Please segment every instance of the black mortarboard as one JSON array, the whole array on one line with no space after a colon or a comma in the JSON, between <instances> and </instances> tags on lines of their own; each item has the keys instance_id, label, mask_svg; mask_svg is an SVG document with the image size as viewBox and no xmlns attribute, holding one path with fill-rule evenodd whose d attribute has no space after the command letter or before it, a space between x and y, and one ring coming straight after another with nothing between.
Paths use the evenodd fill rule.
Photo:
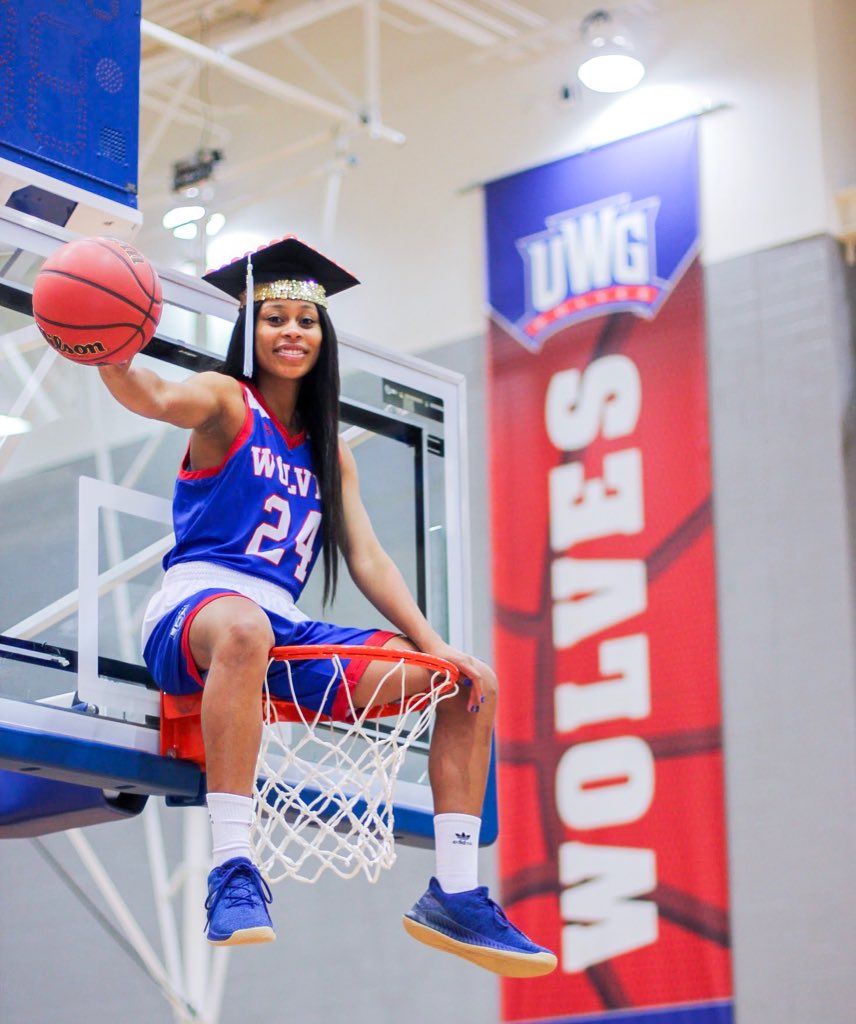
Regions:
<instances>
[{"instance_id":1,"label":"black mortarboard","mask_svg":"<svg viewBox=\"0 0 856 1024\"><path fill-rule=\"evenodd\" d=\"M204 275L204 280L239 300L240 305L245 306L247 294L251 292L255 301L274 298L297 299L310 301L327 308L327 297L360 283L354 276L294 236L287 236L235 259L223 266ZM243 372L248 379L252 376L254 337L254 318L248 314L245 320L244 361Z\"/></svg>"},{"instance_id":2,"label":"black mortarboard","mask_svg":"<svg viewBox=\"0 0 856 1024\"><path fill-rule=\"evenodd\" d=\"M274 297L289 298L289 284L293 282L318 286L317 297L309 299L326 306L326 298L360 283L353 275L294 236L287 236L235 259L224 266L204 274L204 280L244 303L250 264L255 300ZM297 298L308 298L307 289L295 288ZM279 292L266 286L281 285Z\"/></svg>"}]
</instances>

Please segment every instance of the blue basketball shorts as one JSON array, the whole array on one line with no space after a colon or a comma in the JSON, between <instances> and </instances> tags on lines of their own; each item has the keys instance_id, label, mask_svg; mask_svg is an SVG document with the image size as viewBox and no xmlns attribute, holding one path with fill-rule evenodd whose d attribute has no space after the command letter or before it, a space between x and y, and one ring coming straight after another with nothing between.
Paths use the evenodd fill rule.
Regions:
<instances>
[{"instance_id":1,"label":"blue basketball shorts","mask_svg":"<svg viewBox=\"0 0 856 1024\"><path fill-rule=\"evenodd\" d=\"M146 642L143 654L146 665L160 688L169 694L187 694L197 692L204 687L206 672L200 670L191 655L189 644L189 629L196 615L209 603L222 597L244 597L236 592L205 588L188 597L159 620ZM280 661L273 661L268 672L268 686L272 696L287 700L296 700L303 707L312 711L319 711L339 721L348 718L349 697L370 662L365 658L343 659L344 682L340 676L331 684L334 671L331 660L303 660L290 662L294 694L288 679L288 666ZM382 646L396 634L386 630L349 628L312 620L295 622L263 608L271 623L275 638L275 646L330 644Z\"/></svg>"}]
</instances>

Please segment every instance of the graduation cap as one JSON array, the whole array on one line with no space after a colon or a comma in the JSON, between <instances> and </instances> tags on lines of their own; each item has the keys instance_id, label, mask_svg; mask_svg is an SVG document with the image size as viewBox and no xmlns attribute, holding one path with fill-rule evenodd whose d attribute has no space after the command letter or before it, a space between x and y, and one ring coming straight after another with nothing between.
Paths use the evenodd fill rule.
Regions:
<instances>
[{"instance_id":1,"label":"graduation cap","mask_svg":"<svg viewBox=\"0 0 856 1024\"><path fill-rule=\"evenodd\" d=\"M290 235L237 258L224 266L204 274L204 280L237 299L242 307L248 304L247 296L252 296L252 302L276 298L309 301L326 308L328 297L360 283L353 275L294 236ZM244 356L244 375L251 378L254 344L254 318L249 311L245 319Z\"/></svg>"}]
</instances>

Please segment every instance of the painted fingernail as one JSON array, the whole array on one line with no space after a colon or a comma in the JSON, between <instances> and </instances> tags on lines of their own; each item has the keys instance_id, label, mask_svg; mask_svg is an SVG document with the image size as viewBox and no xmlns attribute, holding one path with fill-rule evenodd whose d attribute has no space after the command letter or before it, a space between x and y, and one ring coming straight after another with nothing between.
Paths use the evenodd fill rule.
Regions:
<instances>
[{"instance_id":1,"label":"painted fingernail","mask_svg":"<svg viewBox=\"0 0 856 1024\"><path fill-rule=\"evenodd\" d=\"M486 702L486 698L483 694L481 697L480 695L480 703L484 703Z\"/></svg>"}]
</instances>

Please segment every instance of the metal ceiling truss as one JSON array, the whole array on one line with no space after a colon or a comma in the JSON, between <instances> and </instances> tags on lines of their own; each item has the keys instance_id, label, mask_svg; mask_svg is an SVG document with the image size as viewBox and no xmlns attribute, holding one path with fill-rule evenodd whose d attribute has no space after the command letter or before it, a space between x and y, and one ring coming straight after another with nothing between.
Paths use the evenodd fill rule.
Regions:
<instances>
[{"instance_id":1,"label":"metal ceiling truss","mask_svg":"<svg viewBox=\"0 0 856 1024\"><path fill-rule=\"evenodd\" d=\"M352 132L366 132L371 139L402 145L406 135L383 120L382 109L382 84L381 22L385 20L403 31L439 29L485 53L510 47L516 39L545 31L547 19L512 0L484 0L481 8L468 0L386 0L383 7L379 0L311 0L287 11L260 18L249 24L236 23L236 15L252 16L245 3L182 4L169 20L174 24L190 24L195 9L197 24L212 24L204 19L222 19L205 29L206 43L182 34L163 24L144 18L141 25L143 41L156 49L143 57L141 68L141 105L159 116L143 141L140 164L141 170L151 164L167 131L175 123L209 128L220 144L229 136L226 128L217 124L216 111L188 95L203 68L213 68L274 100L313 113L329 123L329 132L314 133L292 151L324 144L333 148L333 154L323 153L316 169L278 183L275 194L320 176L326 179L322 234L326 239L332 234L342 179L351 163L346 144ZM362 38L354 44L362 49L362 90L359 96L340 82L330 67L295 42L296 33L354 9L362 14ZM239 58L242 54L278 38L326 87L327 96L300 87ZM251 159L218 172L217 181L244 178L258 163ZM413 24L406 28L386 7L404 13ZM165 193L149 197L149 201L169 201ZM166 22L167 11L150 2L162 17ZM258 10L268 5L258 2L250 6Z\"/></svg>"}]
</instances>

